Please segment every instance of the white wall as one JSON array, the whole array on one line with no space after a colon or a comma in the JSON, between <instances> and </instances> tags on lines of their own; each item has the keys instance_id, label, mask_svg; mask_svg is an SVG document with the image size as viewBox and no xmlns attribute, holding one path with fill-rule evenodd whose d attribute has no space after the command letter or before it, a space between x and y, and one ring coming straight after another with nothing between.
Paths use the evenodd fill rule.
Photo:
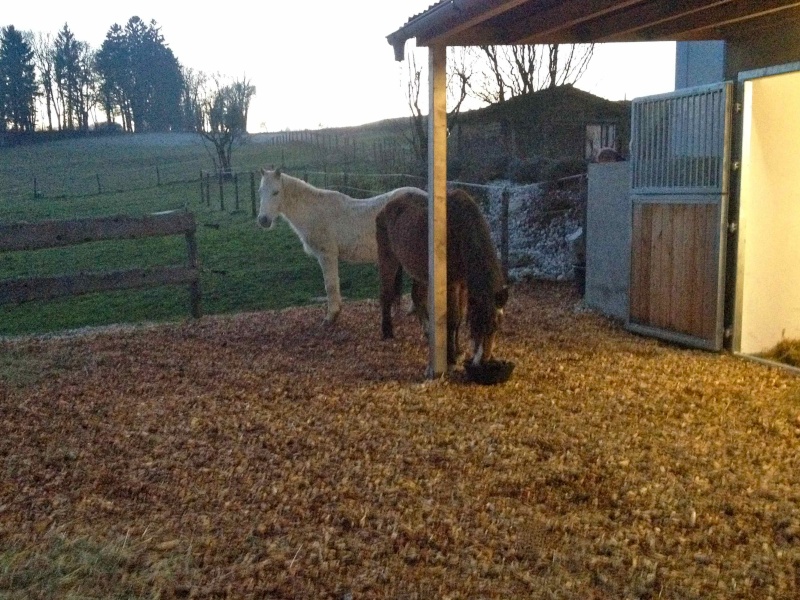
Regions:
<instances>
[{"instance_id":1,"label":"white wall","mask_svg":"<svg viewBox=\"0 0 800 600\"><path fill-rule=\"evenodd\" d=\"M624 320L628 318L631 239L631 203L630 198L631 162L621 162L588 164L588 194L586 224L586 284L585 301L587 305L609 316Z\"/></svg>"},{"instance_id":2,"label":"white wall","mask_svg":"<svg viewBox=\"0 0 800 600\"><path fill-rule=\"evenodd\" d=\"M742 147L742 168L740 201L738 269L741 308L740 351L749 355L769 349L783 338L800 339L800 109L800 72L745 81L744 124Z\"/></svg>"}]
</instances>

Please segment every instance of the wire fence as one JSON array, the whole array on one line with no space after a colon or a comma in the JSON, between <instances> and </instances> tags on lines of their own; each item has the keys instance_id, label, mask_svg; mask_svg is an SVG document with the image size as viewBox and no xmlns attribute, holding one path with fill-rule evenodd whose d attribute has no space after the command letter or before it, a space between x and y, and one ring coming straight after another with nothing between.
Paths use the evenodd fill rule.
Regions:
<instances>
[{"instance_id":1,"label":"wire fence","mask_svg":"<svg viewBox=\"0 0 800 600\"><path fill-rule=\"evenodd\" d=\"M587 183L585 175L567 177L553 182L519 185L506 181L478 184L454 180L448 182L448 188L461 188L468 192L479 205L489 224L494 242L509 280L540 279L561 280L573 278L584 262L584 242ZM427 178L406 174L359 174L310 170L293 174L318 187L336 190L355 198L365 198L404 186L427 187ZM200 202L215 210L250 210L253 218L257 217L258 207L257 189L260 178L258 172L236 173L228 180L206 173L202 179Z\"/></svg>"}]
</instances>

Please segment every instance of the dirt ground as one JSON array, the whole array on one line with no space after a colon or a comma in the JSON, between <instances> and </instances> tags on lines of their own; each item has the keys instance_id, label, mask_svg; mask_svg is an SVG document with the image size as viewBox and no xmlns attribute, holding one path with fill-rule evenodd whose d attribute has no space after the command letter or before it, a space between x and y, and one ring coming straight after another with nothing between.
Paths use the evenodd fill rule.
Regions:
<instances>
[{"instance_id":1,"label":"dirt ground","mask_svg":"<svg viewBox=\"0 0 800 600\"><path fill-rule=\"evenodd\" d=\"M498 386L470 385L458 371L448 380L425 380L427 350L416 321L400 318L395 341L381 341L378 303L347 302L336 328L324 328L322 306L201 319L197 322L92 332L71 337L0 341L0 559L1 597L34 596L20 557L43 569L60 556L54 546L128 549L109 567L51 582L50 596L196 598L558 598L787 599L800 597L800 378L786 370L729 355L684 349L628 333L620 325L584 309L571 284L534 282L514 286L497 356L517 363L511 381Z\"/></svg>"}]
</instances>

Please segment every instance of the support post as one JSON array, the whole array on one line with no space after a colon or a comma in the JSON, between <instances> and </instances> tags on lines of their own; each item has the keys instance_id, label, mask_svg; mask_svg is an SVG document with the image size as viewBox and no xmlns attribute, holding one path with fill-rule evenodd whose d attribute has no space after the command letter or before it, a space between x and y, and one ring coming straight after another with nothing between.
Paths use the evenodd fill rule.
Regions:
<instances>
[{"instance_id":1,"label":"support post","mask_svg":"<svg viewBox=\"0 0 800 600\"><path fill-rule=\"evenodd\" d=\"M446 125L446 46L437 45L429 47L429 96L428 151L428 215L429 281L428 298L429 320L429 357L428 376L432 378L438 377L447 372L447 210L446 197L447 189L446 156L447 150Z\"/></svg>"}]
</instances>

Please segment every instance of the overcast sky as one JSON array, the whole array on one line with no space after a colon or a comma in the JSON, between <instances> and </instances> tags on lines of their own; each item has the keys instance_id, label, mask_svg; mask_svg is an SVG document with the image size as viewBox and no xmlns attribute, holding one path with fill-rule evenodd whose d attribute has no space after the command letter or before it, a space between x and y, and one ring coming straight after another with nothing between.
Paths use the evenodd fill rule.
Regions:
<instances>
[{"instance_id":1,"label":"overcast sky","mask_svg":"<svg viewBox=\"0 0 800 600\"><path fill-rule=\"evenodd\" d=\"M98 50L112 24L125 25L129 18L136 15L148 23L154 19L180 64L198 71L248 79L256 88L248 127L251 132L357 125L408 114L403 83L404 63L397 63L385 36L400 28L410 17L427 9L435 0L396 0L389 2L374 0L296 0L256 3L233 0L213 4L136 0L121 3L80 0L45 0L32 4L7 0L0 11L0 26L14 25L17 29L56 35L66 22L77 39ZM589 71L576 86L614 101L670 91L674 88L674 43L598 45Z\"/></svg>"}]
</instances>

